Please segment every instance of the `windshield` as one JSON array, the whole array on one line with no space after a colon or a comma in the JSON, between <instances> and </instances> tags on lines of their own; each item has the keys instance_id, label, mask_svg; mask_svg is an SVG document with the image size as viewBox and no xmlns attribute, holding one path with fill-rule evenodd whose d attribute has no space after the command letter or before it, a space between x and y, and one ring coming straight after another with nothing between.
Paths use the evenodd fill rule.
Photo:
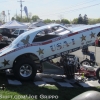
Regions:
<instances>
[{"instance_id":1,"label":"windshield","mask_svg":"<svg viewBox=\"0 0 100 100\"><path fill-rule=\"evenodd\" d=\"M0 29L0 33L4 32L3 31L3 29Z\"/></svg>"},{"instance_id":2,"label":"windshield","mask_svg":"<svg viewBox=\"0 0 100 100\"><path fill-rule=\"evenodd\" d=\"M21 34L21 36L19 36L10 44L12 45L16 45L23 39L24 35Z\"/></svg>"},{"instance_id":3,"label":"windshield","mask_svg":"<svg viewBox=\"0 0 100 100\"><path fill-rule=\"evenodd\" d=\"M14 34L18 34L19 30L15 30Z\"/></svg>"}]
</instances>

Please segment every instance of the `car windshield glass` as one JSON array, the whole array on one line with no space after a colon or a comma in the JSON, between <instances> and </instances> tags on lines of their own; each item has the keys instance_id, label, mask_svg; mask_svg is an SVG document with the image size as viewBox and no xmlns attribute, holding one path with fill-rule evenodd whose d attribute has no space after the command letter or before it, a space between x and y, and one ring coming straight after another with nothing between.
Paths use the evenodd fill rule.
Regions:
<instances>
[{"instance_id":1,"label":"car windshield glass","mask_svg":"<svg viewBox=\"0 0 100 100\"><path fill-rule=\"evenodd\" d=\"M3 31L3 29L0 29L0 33L4 32Z\"/></svg>"},{"instance_id":2,"label":"car windshield glass","mask_svg":"<svg viewBox=\"0 0 100 100\"><path fill-rule=\"evenodd\" d=\"M14 34L18 34L19 30L15 30Z\"/></svg>"},{"instance_id":3,"label":"car windshield glass","mask_svg":"<svg viewBox=\"0 0 100 100\"><path fill-rule=\"evenodd\" d=\"M17 42L18 44L21 40L21 38L22 40L24 36L25 38L25 36L21 34L21 36L19 36L10 44L13 45L17 45Z\"/></svg>"}]
</instances>

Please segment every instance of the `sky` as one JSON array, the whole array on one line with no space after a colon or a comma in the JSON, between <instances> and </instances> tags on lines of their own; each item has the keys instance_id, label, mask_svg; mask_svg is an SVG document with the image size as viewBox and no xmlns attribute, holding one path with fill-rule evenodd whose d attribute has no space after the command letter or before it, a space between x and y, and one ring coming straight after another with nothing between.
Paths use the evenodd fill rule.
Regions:
<instances>
[{"instance_id":1,"label":"sky","mask_svg":"<svg viewBox=\"0 0 100 100\"><path fill-rule=\"evenodd\" d=\"M66 19L71 20L69 21L73 20L73 19L78 17L80 13L83 17L86 13L89 19L90 18L100 18L100 0L22 0L23 1L22 4L23 11L22 12L22 16L26 16L24 11L24 7L27 6L28 12L28 13L32 13L32 17L34 15L38 15L40 19L41 19L45 20L43 19L59 20L63 18ZM7 21L9 20L8 13L8 9L10 13L10 18L11 18L16 15L16 12L18 16L19 15L21 14L20 8L21 10L20 6L20 2L17 2L21 0L1 0L0 0L0 12L5 11L6 17L7 15L6 19Z\"/></svg>"}]
</instances>

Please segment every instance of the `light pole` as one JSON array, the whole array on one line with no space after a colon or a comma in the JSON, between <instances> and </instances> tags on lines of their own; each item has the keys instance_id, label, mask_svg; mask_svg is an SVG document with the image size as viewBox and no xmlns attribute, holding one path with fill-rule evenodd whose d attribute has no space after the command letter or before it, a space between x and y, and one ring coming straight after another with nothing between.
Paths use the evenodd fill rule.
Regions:
<instances>
[{"instance_id":1,"label":"light pole","mask_svg":"<svg viewBox=\"0 0 100 100\"><path fill-rule=\"evenodd\" d=\"M17 2L20 2L21 11L20 9L21 13L21 21L22 19L22 2L25 2L21 0Z\"/></svg>"},{"instance_id":2,"label":"light pole","mask_svg":"<svg viewBox=\"0 0 100 100\"><path fill-rule=\"evenodd\" d=\"M8 19L10 22L10 13L8 9Z\"/></svg>"}]
</instances>

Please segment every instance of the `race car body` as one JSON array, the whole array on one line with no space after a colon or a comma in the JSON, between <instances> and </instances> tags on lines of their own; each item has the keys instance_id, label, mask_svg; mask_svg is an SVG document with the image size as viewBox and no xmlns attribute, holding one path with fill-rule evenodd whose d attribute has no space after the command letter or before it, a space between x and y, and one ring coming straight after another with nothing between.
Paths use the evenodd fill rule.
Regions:
<instances>
[{"instance_id":1,"label":"race car body","mask_svg":"<svg viewBox=\"0 0 100 100\"><path fill-rule=\"evenodd\" d=\"M34 29L33 29L24 33L20 35L8 46L0 50L0 69L3 70L1 69L13 68L13 70L18 70L17 72L15 71L14 72L23 78L28 79L33 73L32 69L34 68L32 67L26 67L29 65L33 65L33 63L32 63L36 57L42 64L42 62L47 61L54 58L58 57L62 55L65 55L69 53L73 52L82 48L82 46L87 45L92 45L95 41L97 35L100 31L100 26L99 24L95 25L86 25L79 27L71 28L69 29L61 25L57 24L49 24L51 25L47 25ZM22 65L23 64L27 64L28 62L28 65L27 66L23 68ZM24 68L28 68L28 72L26 69L24 73ZM27 75L28 73L29 71L29 75ZM18 67L19 66L21 67Z\"/></svg>"}]
</instances>

